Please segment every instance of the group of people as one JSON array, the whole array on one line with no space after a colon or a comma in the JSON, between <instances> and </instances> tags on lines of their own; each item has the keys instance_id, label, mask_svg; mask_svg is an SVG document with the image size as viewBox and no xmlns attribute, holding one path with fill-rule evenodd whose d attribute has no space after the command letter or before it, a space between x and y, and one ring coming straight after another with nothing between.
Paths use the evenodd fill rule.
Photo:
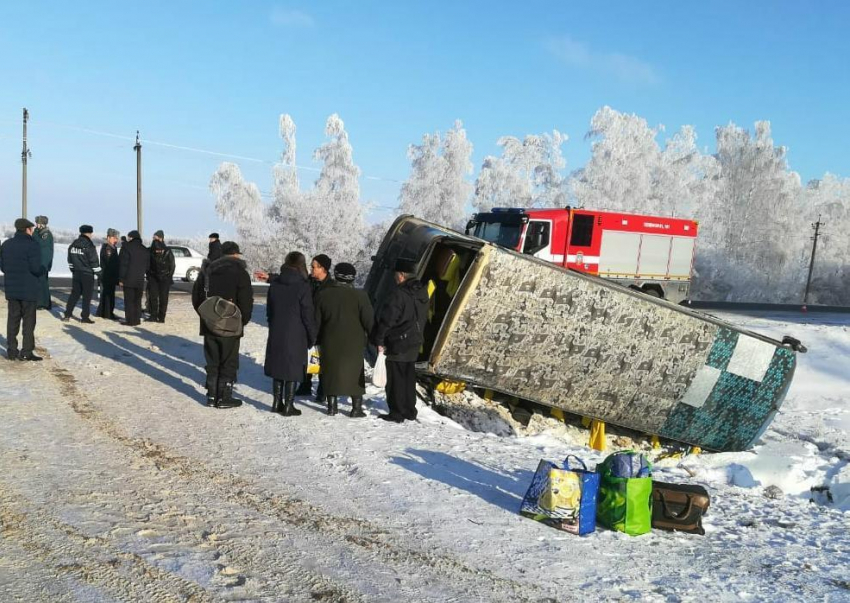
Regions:
<instances>
[{"instance_id":1,"label":"group of people","mask_svg":"<svg viewBox=\"0 0 850 603\"><path fill-rule=\"evenodd\" d=\"M134 326L141 324L143 294L147 292L149 322L165 322L169 296L175 270L174 254L166 244L162 230L155 231L150 248L145 246L138 231L133 230L119 240L120 232L114 229L108 229L105 241L101 246L99 254L92 240L93 226L83 224L79 229L79 236L68 248L68 261L72 274L72 289L62 320L69 321L78 302L82 299L80 323L93 324L90 315L91 302L96 284L100 285L100 299L96 315L104 319L117 320L115 313L115 293L118 286L123 287L125 315L123 324Z\"/></svg>"},{"instance_id":2,"label":"group of people","mask_svg":"<svg viewBox=\"0 0 850 603\"><path fill-rule=\"evenodd\" d=\"M319 346L321 371L316 400L326 403L327 413L332 416L338 414L340 397L349 397L351 405L349 417L364 418L363 399L365 391L364 355L369 341L386 354L388 379L386 389L389 412L379 417L397 423L416 419L415 363L418 357L429 305L428 292L415 276L416 265L408 261L399 261L395 267L397 288L375 318L370 300L364 291L354 287L356 269L351 263L341 262L332 267L332 260L325 253L313 257L308 271L305 254L295 251L288 253L278 274L256 273L259 279L269 282L266 311L269 330L263 372L272 379L272 411L285 416L297 416L302 413L295 405L296 395L311 395L310 377L307 373L307 358L310 347ZM210 296L217 296L237 305L243 326L250 321L253 308L253 292L247 270L236 243L226 242L222 246L223 257L205 264L193 290L193 305L197 311ZM241 333L229 336L214 334L202 318L201 324L206 362L207 405L222 408L241 406L241 401L233 397L233 385L237 377Z\"/></svg>"},{"instance_id":3,"label":"group of people","mask_svg":"<svg viewBox=\"0 0 850 603\"><path fill-rule=\"evenodd\" d=\"M379 418L398 423L416 419L415 367L428 317L429 293L416 276L416 263L400 259L394 267L397 286L376 317L366 292L354 287L356 268L346 261L334 265L326 254L313 256L308 270L304 254L294 251L288 254L278 274L255 273L269 284L267 306L268 338L263 371L272 379L273 411L287 417L302 414L295 406L296 395L312 395L311 377L307 372L308 352L315 345L320 350L321 370L316 399L326 403L328 415L337 415L340 397L351 399L350 418L366 417L362 402L365 391L364 354L370 342L386 355L388 412ZM69 321L78 301L82 299L81 323L91 323L90 306L96 282L100 282L99 318L114 319L116 286L123 287L126 326L140 325L142 297L147 285L151 321L164 322L175 265L174 256L165 243L163 231L156 231L150 248L144 246L139 233L133 229L124 237L110 228L98 254L92 241L93 227L81 225L78 238L69 247L68 260L72 273L72 291L61 320ZM192 290L192 305L199 314L206 367L206 403L213 408L233 408L243 404L233 393L239 366L239 350L244 328L251 320L254 302L252 282L238 245L231 241L221 243L216 232L209 236L209 253ZM46 217L38 216L37 225L24 218L16 220L14 237L0 245L0 269L5 275L5 292L8 303L7 332L7 357L11 360L36 360L34 338L37 308L51 308L47 278L54 257ZM222 320L237 318L243 328L222 332L205 315L203 305L213 299L213 318L220 307L232 308ZM19 351L17 337L23 326L23 342Z\"/></svg>"}]
</instances>

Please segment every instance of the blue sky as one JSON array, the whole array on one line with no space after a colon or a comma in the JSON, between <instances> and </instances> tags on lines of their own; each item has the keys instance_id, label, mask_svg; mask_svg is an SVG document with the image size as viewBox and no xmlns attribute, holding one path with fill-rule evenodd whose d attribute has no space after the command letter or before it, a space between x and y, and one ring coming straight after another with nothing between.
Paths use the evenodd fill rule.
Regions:
<instances>
[{"instance_id":1,"label":"blue sky","mask_svg":"<svg viewBox=\"0 0 850 603\"><path fill-rule=\"evenodd\" d=\"M80 128L132 137L139 128L143 139L261 159L269 163L239 161L247 178L269 192L271 164L279 157L278 114L290 113L298 126L298 164L314 167L310 154L323 140L324 120L335 111L344 118L363 176L362 197L381 206L395 206L400 184L408 175L407 146L461 118L474 145L476 173L485 155L497 153L496 139L558 129L571 137L563 149L571 171L587 161L590 143L583 138L593 113L604 104L645 117L652 125L663 123L670 135L684 123L696 126L701 146L714 150L714 127L732 121L749 129L757 119L771 120L776 143L789 147L789 163L806 181L829 172L850 176L850 133L849 4L841 2L653 2L342 2L278 3L256 2L1 2L0 13L0 222L10 222L20 214L21 108L30 109L29 214L46 213L57 227L74 228L81 222L128 231L135 221L135 163L130 140L83 132ZM221 157L150 144L144 146L145 231L165 227L175 235L195 236L214 228L233 232L216 219L207 184ZM308 185L316 173L301 171L302 185Z\"/></svg>"}]
</instances>

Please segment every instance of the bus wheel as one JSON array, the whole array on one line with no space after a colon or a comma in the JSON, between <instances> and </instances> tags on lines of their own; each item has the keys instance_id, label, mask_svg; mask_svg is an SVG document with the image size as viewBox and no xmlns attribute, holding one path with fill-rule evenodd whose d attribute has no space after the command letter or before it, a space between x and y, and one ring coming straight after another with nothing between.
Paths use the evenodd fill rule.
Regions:
<instances>
[{"instance_id":1,"label":"bus wheel","mask_svg":"<svg viewBox=\"0 0 850 603\"><path fill-rule=\"evenodd\" d=\"M657 298L664 298L663 293L661 289L657 287L647 287L642 290L646 295Z\"/></svg>"}]
</instances>

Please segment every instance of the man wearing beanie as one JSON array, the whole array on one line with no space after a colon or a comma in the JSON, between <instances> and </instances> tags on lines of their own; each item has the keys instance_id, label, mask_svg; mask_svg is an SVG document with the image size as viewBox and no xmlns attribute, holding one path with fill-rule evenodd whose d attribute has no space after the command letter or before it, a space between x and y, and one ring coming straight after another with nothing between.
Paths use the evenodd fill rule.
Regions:
<instances>
[{"instance_id":1,"label":"man wearing beanie","mask_svg":"<svg viewBox=\"0 0 850 603\"><path fill-rule=\"evenodd\" d=\"M429 298L426 287L416 277L416 262L399 258L394 267L397 286L381 309L371 339L378 349L386 354L387 379L386 394L389 413L379 417L385 420L398 423L416 419L416 382L415 365L423 341L428 312Z\"/></svg>"},{"instance_id":2,"label":"man wearing beanie","mask_svg":"<svg viewBox=\"0 0 850 603\"><path fill-rule=\"evenodd\" d=\"M126 326L137 326L141 324L141 315L142 293L145 287L145 279L150 263L150 254L148 248L144 246L140 234L136 229L127 234L127 243L122 246L119 256L119 283L124 289L125 322Z\"/></svg>"},{"instance_id":3,"label":"man wearing beanie","mask_svg":"<svg viewBox=\"0 0 850 603\"><path fill-rule=\"evenodd\" d=\"M72 291L67 303L63 319L65 321L70 320L78 300L82 297L81 323L94 324L90 317L90 307L96 278L100 276L101 270L96 249L91 240L93 227L89 225L82 225L79 229L80 236L69 246L68 255L68 263L73 275L72 282Z\"/></svg>"},{"instance_id":4,"label":"man wearing beanie","mask_svg":"<svg viewBox=\"0 0 850 603\"><path fill-rule=\"evenodd\" d=\"M9 360L39 361L43 359L34 354L34 333L36 322L36 307L40 292L39 278L47 272L41 261L41 253L39 245L32 237L34 224L25 218L21 218L15 221L15 235L0 246L0 269L5 275L5 296L7 300L7 323L6 338L7 356ZM23 329L22 347L19 352L17 337L22 325Z\"/></svg>"},{"instance_id":5,"label":"man wearing beanie","mask_svg":"<svg viewBox=\"0 0 850 603\"><path fill-rule=\"evenodd\" d=\"M106 241L102 244L100 252L100 262L102 270L100 303L97 312L98 317L114 320L117 318L114 313L116 285L118 285L120 265L117 245L120 233L116 229L108 228L106 237Z\"/></svg>"},{"instance_id":6,"label":"man wearing beanie","mask_svg":"<svg viewBox=\"0 0 850 603\"><path fill-rule=\"evenodd\" d=\"M219 234L216 232L214 232L209 235L209 246L207 259L210 261L214 261L218 259L222 256L222 245L219 239Z\"/></svg>"},{"instance_id":7,"label":"man wearing beanie","mask_svg":"<svg viewBox=\"0 0 850 603\"><path fill-rule=\"evenodd\" d=\"M365 389L365 380L363 366L367 337L373 326L373 312L371 304L365 292L354 288L353 284L356 274L355 267L348 263L337 263L334 272L334 278L322 286L316 295L316 318L319 331L317 342L321 351L321 370L323 391L327 401L328 415L337 415L339 396L350 396L352 406L350 414L352 418L365 417L362 406Z\"/></svg>"},{"instance_id":8,"label":"man wearing beanie","mask_svg":"<svg viewBox=\"0 0 850 603\"><path fill-rule=\"evenodd\" d=\"M52 269L52 265L54 254L54 241L53 236L48 226L48 218L45 216L38 216L35 218L36 228L33 237L40 247L42 265L46 270L45 274L40 278L41 292L37 307L39 309L50 309L52 305L50 293L48 277L49 273Z\"/></svg>"},{"instance_id":9,"label":"man wearing beanie","mask_svg":"<svg viewBox=\"0 0 850 603\"><path fill-rule=\"evenodd\" d=\"M222 246L222 257L214 261L204 260L200 274L193 287L192 296L193 307L197 311L207 298L217 297L235 304L239 310L243 327L250 322L253 308L253 292L251 280L245 262L240 257L240 250L235 242L227 241ZM241 405L242 401L233 397L233 388L236 381L239 365L239 351L242 333L232 336L220 336L213 333L201 318L200 325L200 333L204 338L204 351L206 363L206 400L208 406L219 408L233 408Z\"/></svg>"}]
</instances>

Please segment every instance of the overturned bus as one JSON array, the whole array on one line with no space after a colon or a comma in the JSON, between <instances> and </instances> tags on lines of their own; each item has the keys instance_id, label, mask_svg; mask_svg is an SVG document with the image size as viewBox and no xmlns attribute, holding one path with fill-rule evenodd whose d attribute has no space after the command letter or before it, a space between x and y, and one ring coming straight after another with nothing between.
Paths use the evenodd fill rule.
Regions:
<instances>
[{"instance_id":1,"label":"overturned bus","mask_svg":"<svg viewBox=\"0 0 850 603\"><path fill-rule=\"evenodd\" d=\"M418 278L431 284L431 309L417 368L421 375L462 381L576 414L716 451L747 450L771 422L790 386L796 363L796 352L806 349L791 337L779 342L660 299L653 298L601 278L573 271L407 215L395 220L377 252L365 286L377 312L394 285L392 268L399 257L416 262Z\"/></svg>"}]
</instances>

